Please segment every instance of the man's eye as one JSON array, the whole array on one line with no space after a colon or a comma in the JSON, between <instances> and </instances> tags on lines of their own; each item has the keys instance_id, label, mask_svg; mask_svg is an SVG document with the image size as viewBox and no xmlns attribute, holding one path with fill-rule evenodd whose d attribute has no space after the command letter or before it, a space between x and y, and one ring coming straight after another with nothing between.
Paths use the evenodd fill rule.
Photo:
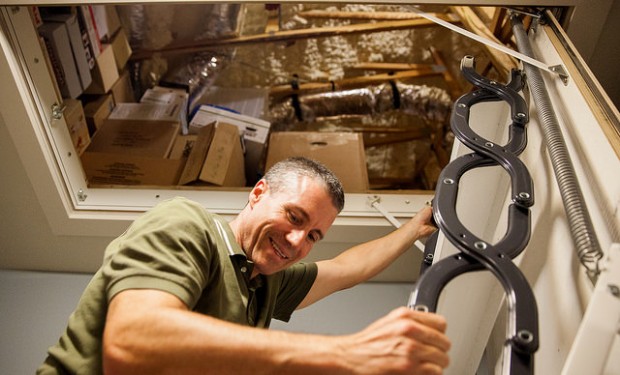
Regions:
<instances>
[{"instance_id":1,"label":"man's eye","mask_svg":"<svg viewBox=\"0 0 620 375\"><path fill-rule=\"evenodd\" d=\"M288 213L289 219L293 224L298 224L300 223L300 219L294 213L289 211Z\"/></svg>"}]
</instances>

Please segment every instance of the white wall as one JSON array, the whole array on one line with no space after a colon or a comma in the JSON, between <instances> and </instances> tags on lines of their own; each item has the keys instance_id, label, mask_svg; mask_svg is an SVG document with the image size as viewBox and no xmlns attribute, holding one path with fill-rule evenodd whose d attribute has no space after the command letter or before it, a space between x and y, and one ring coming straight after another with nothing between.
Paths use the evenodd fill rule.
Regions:
<instances>
[{"instance_id":1,"label":"white wall","mask_svg":"<svg viewBox=\"0 0 620 375\"><path fill-rule=\"evenodd\" d=\"M45 357L47 348L54 344L64 329L68 318L90 278L91 274L79 274L9 271L0 271L0 362L0 374L32 374ZM331 334L343 334L355 332L396 307L406 304L411 287L409 284L368 283L336 294L314 305L295 313L288 324L277 321L273 321L272 328L300 332Z\"/></svg>"}]
</instances>

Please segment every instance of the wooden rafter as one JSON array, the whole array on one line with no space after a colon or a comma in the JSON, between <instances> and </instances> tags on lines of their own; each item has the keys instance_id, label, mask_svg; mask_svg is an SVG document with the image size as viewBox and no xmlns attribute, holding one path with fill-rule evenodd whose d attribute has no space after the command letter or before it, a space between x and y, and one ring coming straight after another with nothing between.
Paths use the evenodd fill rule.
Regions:
<instances>
[{"instance_id":1,"label":"wooden rafter","mask_svg":"<svg viewBox=\"0 0 620 375\"><path fill-rule=\"evenodd\" d=\"M299 16L306 18L316 18L339 19L352 19L375 20L394 20L417 19L423 18L416 13L410 12L380 12L348 11L334 11L312 10L310 11L303 11L298 13ZM429 13L436 17L449 22L459 22L458 18L454 15L450 13Z\"/></svg>"},{"instance_id":2,"label":"wooden rafter","mask_svg":"<svg viewBox=\"0 0 620 375\"><path fill-rule=\"evenodd\" d=\"M425 19L412 19L408 20L398 20L340 26L334 26L306 29L302 29L279 31L233 38L197 41L189 44L164 47L160 49L152 50L143 49L134 51L131 58L134 60L140 60L151 57L155 55L170 55L201 52L216 47L221 47L251 44L281 42L289 42L297 40L345 35L359 34L432 27L436 26L434 23ZM451 18L452 22L456 22L456 18Z\"/></svg>"},{"instance_id":3,"label":"wooden rafter","mask_svg":"<svg viewBox=\"0 0 620 375\"><path fill-rule=\"evenodd\" d=\"M442 72L430 68L425 70L416 70L402 71L391 73L384 73L375 75L349 78L335 81L325 82L300 83L297 89L293 89L292 85L281 85L272 87L269 95L276 96L290 95L294 93L302 94L317 91L333 91L353 88L382 83L392 80L402 80L427 76L438 75L442 75Z\"/></svg>"},{"instance_id":4,"label":"wooden rafter","mask_svg":"<svg viewBox=\"0 0 620 375\"><path fill-rule=\"evenodd\" d=\"M462 6L451 6L452 11L459 16L463 25L470 31L487 39L500 43L502 42L495 36L470 7ZM494 67L502 77L508 77L511 70L517 67L517 62L515 58L488 46L484 45L483 46Z\"/></svg>"}]
</instances>

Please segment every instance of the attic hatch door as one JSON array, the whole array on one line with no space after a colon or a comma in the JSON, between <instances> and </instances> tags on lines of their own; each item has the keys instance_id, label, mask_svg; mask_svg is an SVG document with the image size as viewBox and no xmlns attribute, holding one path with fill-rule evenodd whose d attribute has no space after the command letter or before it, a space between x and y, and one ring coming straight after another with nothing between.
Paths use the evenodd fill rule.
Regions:
<instances>
[{"instance_id":1,"label":"attic hatch door","mask_svg":"<svg viewBox=\"0 0 620 375\"><path fill-rule=\"evenodd\" d=\"M0 104L2 115L36 195L53 232L58 235L117 235L137 216L161 201L181 194L200 203L212 211L225 216L231 217L240 211L247 202L248 191L201 191L165 189L123 189L89 188L78 156L75 152L67 130L64 116L58 115L54 118L54 110L62 109L62 98L56 90L28 7L14 6L0 7L1 34L0 44L3 58L0 62L0 73L5 83ZM368 202L369 194L348 194L346 207L334 225L353 231L359 226L391 227L389 223ZM397 217L410 217L432 197L428 194L389 194L380 194L382 205Z\"/></svg>"}]
</instances>

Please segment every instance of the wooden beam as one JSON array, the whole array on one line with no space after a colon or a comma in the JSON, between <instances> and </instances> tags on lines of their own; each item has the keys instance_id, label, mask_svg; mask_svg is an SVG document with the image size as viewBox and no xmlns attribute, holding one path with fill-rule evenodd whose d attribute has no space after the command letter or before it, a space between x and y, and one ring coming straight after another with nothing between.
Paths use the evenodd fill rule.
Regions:
<instances>
[{"instance_id":1,"label":"wooden beam","mask_svg":"<svg viewBox=\"0 0 620 375\"><path fill-rule=\"evenodd\" d=\"M502 7L497 7L494 12L490 27L489 28L492 34L493 34L497 37L501 36L500 31L502 30L505 19L506 19L507 9Z\"/></svg>"},{"instance_id":2,"label":"wooden beam","mask_svg":"<svg viewBox=\"0 0 620 375\"><path fill-rule=\"evenodd\" d=\"M414 19L410 20L399 20L349 25L280 31L247 36L242 36L234 38L196 41L188 44L171 46L153 50L144 49L133 51L131 58L133 60L139 60L149 58L155 55L170 55L201 52L216 47L221 47L250 44L282 42L289 42L297 40L356 34L372 33L399 30L404 30L431 27L435 27L436 24L425 19Z\"/></svg>"},{"instance_id":3,"label":"wooden beam","mask_svg":"<svg viewBox=\"0 0 620 375\"><path fill-rule=\"evenodd\" d=\"M451 99L456 100L461 94L462 96L463 91L459 84L452 74L450 70L445 63L445 60L442 53L434 47L431 46L430 49L431 54L436 64L444 67L445 68L442 74L448 88L448 92L450 93Z\"/></svg>"},{"instance_id":4,"label":"wooden beam","mask_svg":"<svg viewBox=\"0 0 620 375\"><path fill-rule=\"evenodd\" d=\"M501 43L489 29L480 19L470 7L462 6L451 6L452 11L459 16L463 25L472 32L480 36L498 43ZM508 78L510 72L513 68L517 68L517 62L515 58L493 48L483 44L483 46L494 67L499 73L502 78Z\"/></svg>"},{"instance_id":5,"label":"wooden beam","mask_svg":"<svg viewBox=\"0 0 620 375\"><path fill-rule=\"evenodd\" d=\"M300 16L306 18L346 19L382 20L422 19L417 13L409 12L380 12L348 11L334 11L312 10L310 11L304 11L297 13ZM454 14L448 13L429 13L432 15L443 20L450 22L458 22L458 18Z\"/></svg>"},{"instance_id":6,"label":"wooden beam","mask_svg":"<svg viewBox=\"0 0 620 375\"><path fill-rule=\"evenodd\" d=\"M275 86L270 89L270 95L275 96L279 96L290 95L294 93L301 94L317 91L335 91L383 83L392 80L404 80L414 78L437 75L442 75L442 72L438 72L434 70L420 71L422 70L411 70L392 73L387 73L369 76L357 77L328 82L322 82L304 83L300 84L298 89L294 90L291 85L283 85Z\"/></svg>"},{"instance_id":7,"label":"wooden beam","mask_svg":"<svg viewBox=\"0 0 620 375\"><path fill-rule=\"evenodd\" d=\"M366 62L364 63L359 63L351 67L352 69L371 70L376 70L392 72L397 71L419 70L420 71L433 71L442 72L446 68L440 65L424 64L395 63L370 63Z\"/></svg>"}]
</instances>

